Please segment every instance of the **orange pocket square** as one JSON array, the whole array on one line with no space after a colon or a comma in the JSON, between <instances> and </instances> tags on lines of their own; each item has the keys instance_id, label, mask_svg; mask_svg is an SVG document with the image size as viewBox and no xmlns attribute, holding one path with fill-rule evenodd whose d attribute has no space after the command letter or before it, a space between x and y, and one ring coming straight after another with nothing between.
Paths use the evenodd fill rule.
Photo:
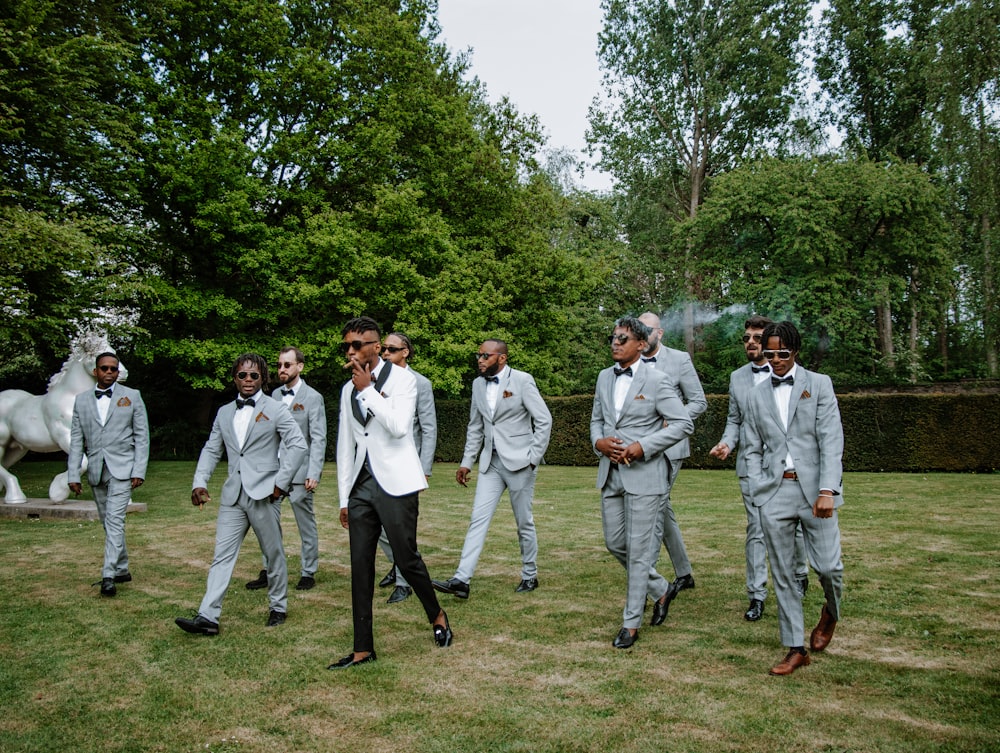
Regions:
<instances>
[{"instance_id":1,"label":"orange pocket square","mask_svg":"<svg viewBox=\"0 0 1000 753\"><path fill-rule=\"evenodd\" d=\"M121 397L117 402L117 407L127 407L131 405L131 400L127 397Z\"/></svg>"},{"instance_id":2,"label":"orange pocket square","mask_svg":"<svg viewBox=\"0 0 1000 753\"><path fill-rule=\"evenodd\" d=\"M637 400L644 400L646 399L644 395L644 394L639 393L634 399Z\"/></svg>"},{"instance_id":3,"label":"orange pocket square","mask_svg":"<svg viewBox=\"0 0 1000 753\"><path fill-rule=\"evenodd\" d=\"M800 399L807 399L811 398L811 394L806 390L805 390L800 394Z\"/></svg>"},{"instance_id":4,"label":"orange pocket square","mask_svg":"<svg viewBox=\"0 0 1000 753\"><path fill-rule=\"evenodd\" d=\"M504 391L503 394L503 398L509 398L513 396L513 393L509 391Z\"/></svg>"},{"instance_id":5,"label":"orange pocket square","mask_svg":"<svg viewBox=\"0 0 1000 753\"><path fill-rule=\"evenodd\" d=\"M258 413L255 419L255 422L258 422L262 420L267 421L271 420L261 411L262 412Z\"/></svg>"},{"instance_id":6,"label":"orange pocket square","mask_svg":"<svg viewBox=\"0 0 1000 753\"><path fill-rule=\"evenodd\" d=\"M305 409L304 405L300 403L295 403L292 407L292 412L299 411L304 411Z\"/></svg>"}]
</instances>

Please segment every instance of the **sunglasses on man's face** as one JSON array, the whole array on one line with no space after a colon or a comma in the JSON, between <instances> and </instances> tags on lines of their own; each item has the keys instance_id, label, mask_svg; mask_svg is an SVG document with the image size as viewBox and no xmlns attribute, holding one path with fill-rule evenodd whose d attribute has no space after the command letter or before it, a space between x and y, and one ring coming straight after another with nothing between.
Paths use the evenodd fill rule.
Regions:
<instances>
[{"instance_id":1,"label":"sunglasses on man's face","mask_svg":"<svg viewBox=\"0 0 1000 753\"><path fill-rule=\"evenodd\" d=\"M376 344L380 341L371 341L353 340L351 341L345 341L339 344L340 351L343 355L347 355L352 348L355 351L359 351L367 345Z\"/></svg>"},{"instance_id":2,"label":"sunglasses on man's face","mask_svg":"<svg viewBox=\"0 0 1000 753\"><path fill-rule=\"evenodd\" d=\"M762 336L758 334L752 335L747 335L745 334L742 338L743 343L748 343L751 339L755 342L760 343L762 339Z\"/></svg>"},{"instance_id":3,"label":"sunglasses on man's face","mask_svg":"<svg viewBox=\"0 0 1000 753\"><path fill-rule=\"evenodd\" d=\"M260 378L260 374L257 372L248 372L242 371L237 374L237 378L240 380L244 380L248 378L248 377L252 380L256 380Z\"/></svg>"},{"instance_id":4,"label":"sunglasses on man's face","mask_svg":"<svg viewBox=\"0 0 1000 753\"><path fill-rule=\"evenodd\" d=\"M612 345L616 344L623 345L628 342L632 338L627 334L614 334L608 337L608 343Z\"/></svg>"},{"instance_id":5,"label":"sunglasses on man's face","mask_svg":"<svg viewBox=\"0 0 1000 753\"><path fill-rule=\"evenodd\" d=\"M118 366L102 365L97 367L98 370L102 372L110 372L112 373L120 371Z\"/></svg>"},{"instance_id":6,"label":"sunglasses on man's face","mask_svg":"<svg viewBox=\"0 0 1000 753\"><path fill-rule=\"evenodd\" d=\"M786 360L790 358L792 354L792 350L763 350L762 353L763 357L768 360Z\"/></svg>"},{"instance_id":7,"label":"sunglasses on man's face","mask_svg":"<svg viewBox=\"0 0 1000 753\"><path fill-rule=\"evenodd\" d=\"M401 347L396 347L387 345L382 347L382 352L388 352L393 354L397 353L406 349L407 348Z\"/></svg>"}]
</instances>

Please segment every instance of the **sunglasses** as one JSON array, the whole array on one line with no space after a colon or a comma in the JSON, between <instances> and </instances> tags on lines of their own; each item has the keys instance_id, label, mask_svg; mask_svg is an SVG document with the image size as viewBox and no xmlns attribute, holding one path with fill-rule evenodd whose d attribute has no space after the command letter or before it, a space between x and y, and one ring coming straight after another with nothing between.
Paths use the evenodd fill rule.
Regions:
<instances>
[{"instance_id":1,"label":"sunglasses","mask_svg":"<svg viewBox=\"0 0 1000 753\"><path fill-rule=\"evenodd\" d=\"M608 337L608 343L612 345L616 344L623 345L631 339L628 334L615 334Z\"/></svg>"},{"instance_id":2,"label":"sunglasses","mask_svg":"<svg viewBox=\"0 0 1000 753\"><path fill-rule=\"evenodd\" d=\"M248 378L255 380L259 379L261 375L257 372L249 372L241 371L236 375L239 380L244 380Z\"/></svg>"},{"instance_id":3,"label":"sunglasses","mask_svg":"<svg viewBox=\"0 0 1000 753\"><path fill-rule=\"evenodd\" d=\"M102 372L118 372L120 367L116 366L102 365L97 367L98 370Z\"/></svg>"},{"instance_id":4,"label":"sunglasses","mask_svg":"<svg viewBox=\"0 0 1000 753\"><path fill-rule=\"evenodd\" d=\"M395 354L396 353L402 351L406 349L405 347L400 347L388 346L386 345L381 348L381 352L387 352Z\"/></svg>"},{"instance_id":5,"label":"sunglasses","mask_svg":"<svg viewBox=\"0 0 1000 753\"><path fill-rule=\"evenodd\" d=\"M378 344L379 340L371 341L354 340L352 341L345 341L339 344L340 351L343 355L347 355L352 348L355 351L359 351L367 345Z\"/></svg>"},{"instance_id":6,"label":"sunglasses","mask_svg":"<svg viewBox=\"0 0 1000 753\"><path fill-rule=\"evenodd\" d=\"M497 353L476 353L476 360L489 360L491 357L501 355Z\"/></svg>"},{"instance_id":7,"label":"sunglasses","mask_svg":"<svg viewBox=\"0 0 1000 753\"><path fill-rule=\"evenodd\" d=\"M283 363L279 361L276 365L277 368L287 368L285 369L291 368L298 363L297 362L288 361Z\"/></svg>"},{"instance_id":8,"label":"sunglasses","mask_svg":"<svg viewBox=\"0 0 1000 753\"><path fill-rule=\"evenodd\" d=\"M792 354L792 350L763 350L762 354L765 359L772 360L776 359L781 360L786 360L790 358Z\"/></svg>"},{"instance_id":9,"label":"sunglasses","mask_svg":"<svg viewBox=\"0 0 1000 753\"><path fill-rule=\"evenodd\" d=\"M742 342L745 343L749 342L751 339L755 342L760 343L762 339L762 335L747 335L745 334L742 338Z\"/></svg>"}]
</instances>

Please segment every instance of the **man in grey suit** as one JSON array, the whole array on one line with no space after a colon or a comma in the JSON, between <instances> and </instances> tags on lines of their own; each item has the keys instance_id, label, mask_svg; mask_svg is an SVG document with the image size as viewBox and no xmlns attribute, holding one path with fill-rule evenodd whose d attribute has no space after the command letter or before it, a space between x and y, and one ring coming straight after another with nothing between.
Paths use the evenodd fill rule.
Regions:
<instances>
[{"instance_id":1,"label":"man in grey suit","mask_svg":"<svg viewBox=\"0 0 1000 753\"><path fill-rule=\"evenodd\" d=\"M742 341L748 362L730 374L727 421L722 438L708 453L723 461L737 448L736 468L747 518L745 545L746 573L746 588L749 605L743 617L748 621L757 621L762 618L767 591L767 571L766 550L759 509L753 503L750 495L746 461L743 423L750 392L755 385L770 378L770 368L762 352L762 335L764 328L773 321L761 315L753 315L745 321ZM804 596L808 585L808 575L801 529L796 534L796 584Z\"/></svg>"},{"instance_id":2,"label":"man in grey suit","mask_svg":"<svg viewBox=\"0 0 1000 753\"><path fill-rule=\"evenodd\" d=\"M84 456L87 460L87 478L92 489L99 516L105 531L105 545L100 594L111 598L117 594L116 584L132 581L125 538L125 518L132 491L143 484L148 462L149 444L149 430L146 409L138 391L117 383L119 373L119 359L114 353L106 352L97 356L93 373L97 380L96 389L79 394L75 398L71 423L71 437L67 476L69 489L78 496L82 491L81 473Z\"/></svg>"},{"instance_id":3,"label":"man in grey suit","mask_svg":"<svg viewBox=\"0 0 1000 753\"><path fill-rule=\"evenodd\" d=\"M401 332L393 332L386 336L381 351L383 358L398 367L409 371L416 378L417 388L416 407L413 420L413 437L425 477L429 480L432 472L437 440L437 418L432 386L430 380L410 367L407 361L414 356L414 348L412 342L406 334ZM386 576L379 582L379 586L384 588L392 585L394 589L387 600L390 604L402 602L412 594L412 588L394 564ZM389 561L394 563L394 557L384 529L379 539L379 544Z\"/></svg>"},{"instance_id":4,"label":"man in grey suit","mask_svg":"<svg viewBox=\"0 0 1000 753\"><path fill-rule=\"evenodd\" d=\"M294 514L301 541L300 577L295 590L308 590L314 587L319 558L318 533L314 509L314 492L320 481L324 464L327 444L327 423L324 398L319 392L307 384L301 376L304 366L304 354L296 346L286 346L280 351L277 365L280 387L272 391L272 397L281 401L291 413L304 437L308 450L294 474L288 497ZM266 557L257 579L246 583L246 589L255 590L268 587Z\"/></svg>"},{"instance_id":5,"label":"man in grey suit","mask_svg":"<svg viewBox=\"0 0 1000 753\"><path fill-rule=\"evenodd\" d=\"M708 404L699 377L687 352L665 347L661 343L663 331L659 317L651 312L645 312L638 318L651 329L647 350L642 355L643 362L654 367L666 376L683 402L692 422L707 410ZM686 437L667 449L668 470L667 492L663 500L663 507L657 529L657 538L661 538L670 558L675 574L675 579L668 600L672 600L680 591L695 587L692 568L683 539L671 502L671 491L683 462L690 454L690 440Z\"/></svg>"},{"instance_id":6,"label":"man in grey suit","mask_svg":"<svg viewBox=\"0 0 1000 753\"><path fill-rule=\"evenodd\" d=\"M481 344L477 356L479 377L474 380L465 448L455 481L466 487L473 464L479 458L479 470L470 522L459 564L454 576L446 581L434 581L435 589L465 599L469 597L469 584L484 546L489 526L503 491L508 490L517 528L522 562L521 580L514 590L519 593L534 591L538 587L537 568L537 540L532 511L533 493L538 467L548 446L551 429L551 415L530 374L509 368L507 343L498 339L488 339Z\"/></svg>"},{"instance_id":7,"label":"man in grey suit","mask_svg":"<svg viewBox=\"0 0 1000 753\"><path fill-rule=\"evenodd\" d=\"M823 651L831 640L840 615L843 580L843 569L837 509L841 506L843 430L837 401L830 378L796 365L802 339L792 323L770 323L763 331L764 354L771 366L771 379L756 386L751 393L744 425L750 491L754 505L759 506L778 605L781 642L789 649L786 657L769 671L774 675L788 675L811 662L804 645L802 597L795 585L795 533L801 524L807 555L818 575L826 597L820 618L810 637L810 648L815 652Z\"/></svg>"},{"instance_id":8,"label":"man in grey suit","mask_svg":"<svg viewBox=\"0 0 1000 753\"><path fill-rule=\"evenodd\" d=\"M669 489L667 461L664 452L669 447L687 438L693 429L692 420L668 378L639 359L651 334L650 328L633 316L617 320L610 342L612 356L617 365L600 372L596 386L590 428L591 442L600 458L596 487L601 489L603 530L607 548L627 570L627 593L622 627L613 641L615 648L627 649L636 642L647 595L655 601L651 625L663 624L673 591L671 584L655 570L655 560L659 547L656 525L661 513L664 496Z\"/></svg>"},{"instance_id":9,"label":"man in grey suit","mask_svg":"<svg viewBox=\"0 0 1000 753\"><path fill-rule=\"evenodd\" d=\"M232 375L238 394L236 400L225 404L217 412L210 435L200 455L193 479L192 504L200 508L211 500L206 486L224 451L228 458L228 476L222 487L217 523L215 551L208 575L206 591L195 619L177 618L175 623L186 632L205 635L218 635L222 602L229 585L241 545L249 529L253 528L268 566L267 576L270 611L265 625L271 627L282 624L287 618L287 567L280 526L281 501L291 487L293 477L307 450L306 442L295 420L283 403L264 394L261 386L268 381L267 360L257 354L248 353L238 357L232 367Z\"/></svg>"}]
</instances>

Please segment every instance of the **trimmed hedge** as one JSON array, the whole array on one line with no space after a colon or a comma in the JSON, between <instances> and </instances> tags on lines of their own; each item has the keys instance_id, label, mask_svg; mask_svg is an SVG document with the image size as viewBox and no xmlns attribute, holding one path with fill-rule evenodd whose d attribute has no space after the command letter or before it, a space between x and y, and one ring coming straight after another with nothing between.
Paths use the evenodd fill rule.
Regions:
<instances>
[{"instance_id":1,"label":"trimmed hedge","mask_svg":"<svg viewBox=\"0 0 1000 753\"><path fill-rule=\"evenodd\" d=\"M857 394L838 395L845 435L844 471L884 471L888 472L959 471L990 472L1000 468L1000 444L994 439L1000 426L1000 394ZM593 397L588 395L545 399L553 416L553 432L546 458L548 464L578 466L597 466L597 457L589 443L589 426ZM692 456L684 462L686 467L709 468L734 468L734 459L723 463L709 456L708 451L722 435L728 410L728 395L708 395L708 411L696 420L691 442ZM469 411L469 400L442 400L437 402L439 432L437 459L456 463L461 460Z\"/></svg>"}]
</instances>

